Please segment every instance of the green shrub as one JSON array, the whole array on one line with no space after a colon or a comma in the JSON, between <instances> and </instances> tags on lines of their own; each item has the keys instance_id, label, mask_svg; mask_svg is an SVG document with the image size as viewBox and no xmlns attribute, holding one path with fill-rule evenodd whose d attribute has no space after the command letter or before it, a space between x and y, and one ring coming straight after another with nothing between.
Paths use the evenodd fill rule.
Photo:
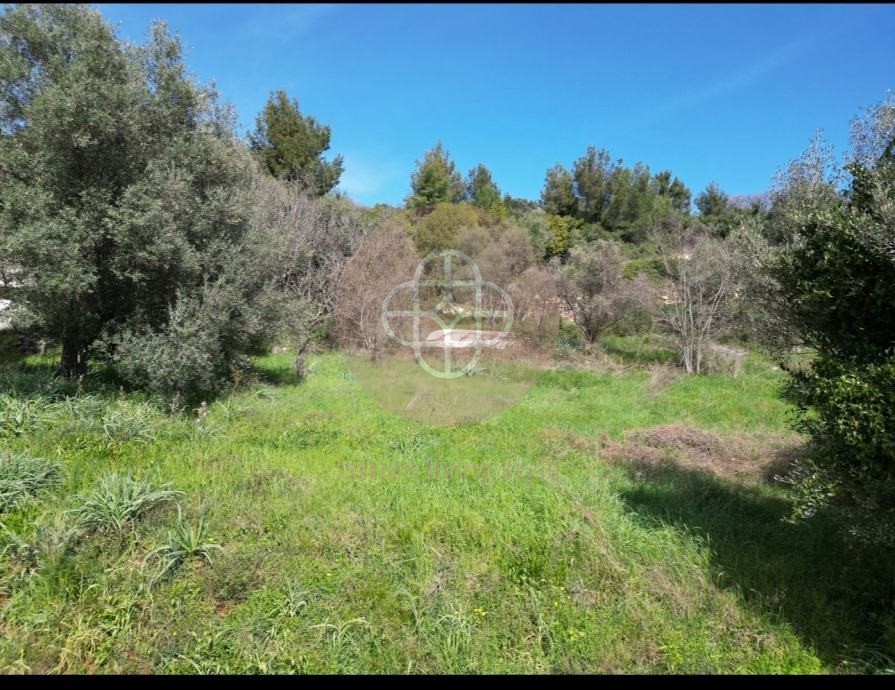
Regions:
<instances>
[{"instance_id":1,"label":"green shrub","mask_svg":"<svg viewBox=\"0 0 895 690\"><path fill-rule=\"evenodd\" d=\"M558 346L575 350L581 350L585 347L586 338L581 328L565 319L560 319L558 331Z\"/></svg>"},{"instance_id":2,"label":"green shrub","mask_svg":"<svg viewBox=\"0 0 895 690\"><path fill-rule=\"evenodd\" d=\"M623 268L623 274L624 278L629 280L633 279L639 275L644 275L656 282L660 282L665 276L665 272L664 265L660 257L637 258L626 262Z\"/></svg>"},{"instance_id":3,"label":"green shrub","mask_svg":"<svg viewBox=\"0 0 895 690\"><path fill-rule=\"evenodd\" d=\"M457 248L458 233L463 228L473 228L479 226L480 214L476 208L464 203L460 204L440 203L429 213L420 220L413 234L414 242L422 257L433 251Z\"/></svg>"},{"instance_id":4,"label":"green shrub","mask_svg":"<svg viewBox=\"0 0 895 690\"><path fill-rule=\"evenodd\" d=\"M796 484L799 498L797 516L809 517L828 503L836 506L845 518L853 535L871 543L895 545L895 415L895 356L880 364L855 364L843 362L822 354L805 370L793 372L790 390L800 402L802 413L797 428L812 439L810 457L797 466L788 479Z\"/></svg>"},{"instance_id":5,"label":"green shrub","mask_svg":"<svg viewBox=\"0 0 895 690\"><path fill-rule=\"evenodd\" d=\"M882 147L868 159L850 165L852 185L841 208L816 210L794 216L798 226L797 241L781 255L773 269L794 327L805 343L818 353L806 369L792 372L790 390L800 407L799 428L811 437L812 457L796 466L790 478L799 488L797 515L808 516L825 506L836 507L854 536L876 544L895 545L895 326L895 191L895 140L890 126ZM875 113L891 118L895 105L888 105Z\"/></svg>"},{"instance_id":6,"label":"green shrub","mask_svg":"<svg viewBox=\"0 0 895 690\"><path fill-rule=\"evenodd\" d=\"M116 371L131 385L168 398L181 397L197 402L201 397L223 390L233 378L233 372L248 365L243 355L256 334L271 325L274 317L258 305L247 305L239 291L224 282L206 288L200 297L181 297L171 312L169 322L163 329L154 331L131 331L122 336L117 344L114 360Z\"/></svg>"}]
</instances>

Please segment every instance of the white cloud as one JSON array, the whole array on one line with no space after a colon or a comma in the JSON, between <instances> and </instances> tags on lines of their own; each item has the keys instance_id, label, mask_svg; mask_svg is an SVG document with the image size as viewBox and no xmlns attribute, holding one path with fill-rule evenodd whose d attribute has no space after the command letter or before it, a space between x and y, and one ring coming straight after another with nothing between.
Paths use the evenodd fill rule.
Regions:
<instances>
[{"instance_id":1,"label":"white cloud","mask_svg":"<svg viewBox=\"0 0 895 690\"><path fill-rule=\"evenodd\" d=\"M671 99L652 107L635 118L635 123L640 126L656 122L660 119L693 108L721 97L747 88L760 80L766 75L771 73L805 50L814 41L809 37L803 37L784 46L742 69L728 74L716 81L698 86L693 86Z\"/></svg>"}]
</instances>

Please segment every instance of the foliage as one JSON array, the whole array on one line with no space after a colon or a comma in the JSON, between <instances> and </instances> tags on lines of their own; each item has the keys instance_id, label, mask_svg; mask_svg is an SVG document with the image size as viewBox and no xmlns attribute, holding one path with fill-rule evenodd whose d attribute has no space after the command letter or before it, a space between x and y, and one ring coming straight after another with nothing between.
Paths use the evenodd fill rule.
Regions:
<instances>
[{"instance_id":1,"label":"foliage","mask_svg":"<svg viewBox=\"0 0 895 690\"><path fill-rule=\"evenodd\" d=\"M732 230L727 242L730 253L730 266L738 291L738 299L734 301L731 329L731 335L742 341L757 344L767 352L784 359L792 350L802 342L790 318L789 305L772 270L782 249L768 240L767 224L757 217L744 219Z\"/></svg>"},{"instance_id":2,"label":"foliage","mask_svg":"<svg viewBox=\"0 0 895 690\"><path fill-rule=\"evenodd\" d=\"M833 505L845 516L850 531L857 537L880 544L892 545L895 526L895 424L891 413L895 383L895 229L895 132L890 127L890 143L876 150L880 157L870 163L857 157L848 168L852 178L847 204L831 209L822 207L801 217L796 243L782 254L773 269L797 333L818 353L807 368L791 372L791 391L801 406L800 428L812 438L813 454L792 477L801 490L800 515L812 515L820 506ZM884 107L871 112L871 118L885 118L889 111Z\"/></svg>"},{"instance_id":3,"label":"foliage","mask_svg":"<svg viewBox=\"0 0 895 690\"><path fill-rule=\"evenodd\" d=\"M699 213L699 219L712 235L718 238L726 238L743 219L760 212L761 207L740 198L737 206L714 180L698 195L694 201Z\"/></svg>"},{"instance_id":4,"label":"foliage","mask_svg":"<svg viewBox=\"0 0 895 690\"><path fill-rule=\"evenodd\" d=\"M650 313L654 307L656 295L647 279L636 278L632 280L625 279L623 273L623 256L616 242L602 240L586 246L572 248L567 264L560 268L557 283L560 297L574 316L575 322L582 330L588 344L595 342L609 328L635 312Z\"/></svg>"},{"instance_id":5,"label":"foliage","mask_svg":"<svg viewBox=\"0 0 895 690\"><path fill-rule=\"evenodd\" d=\"M544 249L544 257L547 261L555 256L562 257L566 255L571 245L575 231L579 229L581 225L580 221L574 218L567 216L563 216L547 215L546 219L547 225L547 237Z\"/></svg>"},{"instance_id":6,"label":"foliage","mask_svg":"<svg viewBox=\"0 0 895 690\"><path fill-rule=\"evenodd\" d=\"M842 180L831 146L824 139L819 131L812 139L808 147L801 156L775 175L770 196L771 205L766 226L768 240L775 245L789 246L797 240L798 229L810 213L823 209L831 210L837 207L841 200L838 190Z\"/></svg>"},{"instance_id":7,"label":"foliage","mask_svg":"<svg viewBox=\"0 0 895 690\"><path fill-rule=\"evenodd\" d=\"M802 518L810 517L830 504L839 510L850 533L861 540L877 545L892 547L895 522L895 479L891 470L895 453L895 429L891 413L895 400L895 357L881 363L857 363L840 360L821 353L808 370L793 373L790 390L797 398L803 410L797 428L812 439L811 455L796 466L787 478L797 486L799 501L794 514Z\"/></svg>"},{"instance_id":8,"label":"foliage","mask_svg":"<svg viewBox=\"0 0 895 690\"><path fill-rule=\"evenodd\" d=\"M729 206L729 196L723 192L717 182L712 181L695 199L694 202L702 218L715 217L720 217L726 212Z\"/></svg>"},{"instance_id":9,"label":"foliage","mask_svg":"<svg viewBox=\"0 0 895 690\"><path fill-rule=\"evenodd\" d=\"M665 275L664 268L661 258L657 257L646 257L628 260L623 267L623 277L629 280L641 275L646 276L656 282L660 282Z\"/></svg>"},{"instance_id":10,"label":"foliage","mask_svg":"<svg viewBox=\"0 0 895 690\"><path fill-rule=\"evenodd\" d=\"M153 25L148 43L136 47L119 41L98 11L86 6L45 5L12 7L0 19L0 63L7 88L0 90L0 170L0 236L6 258L20 269L23 285L16 296L17 322L62 343L60 373L74 378L85 373L90 358L113 362L128 380L166 391L213 387L238 358L253 334L267 329L265 244L250 223L253 161L233 135L233 119L210 88L195 86L182 61L182 45L161 23Z\"/></svg>"},{"instance_id":11,"label":"foliage","mask_svg":"<svg viewBox=\"0 0 895 690\"><path fill-rule=\"evenodd\" d=\"M629 242L643 241L659 218L672 213L689 214L690 192L680 180L672 177L670 171L663 171L652 177L648 167L640 163L631 168L625 166L621 160L612 161L609 152L590 146L584 156L574 162L571 171L559 164L548 171L541 195L542 206L549 214L577 218L585 227L593 226L584 241L595 239L598 235L595 229L603 229Z\"/></svg>"},{"instance_id":12,"label":"foliage","mask_svg":"<svg viewBox=\"0 0 895 690\"><path fill-rule=\"evenodd\" d=\"M173 490L167 485L156 487L150 482L138 479L129 473L108 472L102 476L90 494L78 496L79 506L72 511L81 527L87 530L111 531L120 535L149 511L165 503L174 501L182 492Z\"/></svg>"},{"instance_id":13,"label":"foliage","mask_svg":"<svg viewBox=\"0 0 895 690\"><path fill-rule=\"evenodd\" d=\"M547 259L548 246L551 242L552 238L550 230L548 218L551 217L542 209L538 208L527 211L515 217L515 222L528 233L529 240L537 256L542 259Z\"/></svg>"},{"instance_id":14,"label":"foliage","mask_svg":"<svg viewBox=\"0 0 895 690\"><path fill-rule=\"evenodd\" d=\"M425 210L439 203L456 203L462 200L466 193L466 188L461 175L448 152L439 141L434 148L426 152L422 161L417 161L417 166L412 175L411 182L412 192L406 201L408 208L415 208Z\"/></svg>"},{"instance_id":15,"label":"foliage","mask_svg":"<svg viewBox=\"0 0 895 690\"><path fill-rule=\"evenodd\" d=\"M545 211L553 215L564 216L578 216L578 199L576 195L575 181L571 173L561 165L557 164L547 172L545 184L541 194L541 203Z\"/></svg>"},{"instance_id":16,"label":"foliage","mask_svg":"<svg viewBox=\"0 0 895 690\"><path fill-rule=\"evenodd\" d=\"M58 463L41 458L13 452L1 452L0 457L0 513L9 510L31 499L40 491L59 483L61 479L61 469Z\"/></svg>"},{"instance_id":17,"label":"foliage","mask_svg":"<svg viewBox=\"0 0 895 690\"><path fill-rule=\"evenodd\" d=\"M332 190L338 183L343 170L343 157L337 156L331 161L324 160L322 156L329 149L331 133L330 127L319 124L312 116L302 116L296 99L289 99L285 91L280 90L271 94L264 108L257 118L255 131L250 135L250 145L260 158L265 169L275 177L296 182L313 194L320 196Z\"/></svg>"},{"instance_id":18,"label":"foliage","mask_svg":"<svg viewBox=\"0 0 895 690\"><path fill-rule=\"evenodd\" d=\"M471 205L462 203L458 204L439 203L426 215L419 220L413 232L413 239L422 257L433 251L457 248L458 236L462 228L475 228L479 226L480 216L476 209Z\"/></svg>"},{"instance_id":19,"label":"foliage","mask_svg":"<svg viewBox=\"0 0 895 690\"><path fill-rule=\"evenodd\" d=\"M501 206L501 192L492 178L490 170L484 165L480 164L469 171L465 200L474 206L488 210L494 210Z\"/></svg>"},{"instance_id":20,"label":"foliage","mask_svg":"<svg viewBox=\"0 0 895 690\"><path fill-rule=\"evenodd\" d=\"M681 180L676 177L673 177L671 171L666 170L655 174L651 182L652 187L657 195L669 198L674 209L680 213L687 214L690 212L691 200L691 192Z\"/></svg>"}]
</instances>

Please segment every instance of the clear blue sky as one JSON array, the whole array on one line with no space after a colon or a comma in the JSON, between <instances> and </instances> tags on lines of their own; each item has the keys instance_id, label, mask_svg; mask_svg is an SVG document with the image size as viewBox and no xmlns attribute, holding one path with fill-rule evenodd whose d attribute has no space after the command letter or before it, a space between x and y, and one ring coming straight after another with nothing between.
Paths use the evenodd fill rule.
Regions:
<instances>
[{"instance_id":1,"label":"clear blue sky","mask_svg":"<svg viewBox=\"0 0 895 690\"><path fill-rule=\"evenodd\" d=\"M202 82L214 79L223 98L236 106L243 127L250 127L272 89L283 88L298 101L302 111L333 127L331 152L344 154L346 165L341 187L360 203L402 203L415 161L440 138L464 173L479 162L487 164L502 190L518 197L537 199L548 168L559 162L568 166L592 144L631 164L640 159L655 171L669 168L696 193L714 179L731 195L764 192L777 168L799 155L819 128L841 155L847 145L849 122L859 109L880 101L895 84L895 6L797 5L561 5L99 5L125 39L141 40L151 19L164 18L184 40L188 65Z\"/></svg>"}]
</instances>

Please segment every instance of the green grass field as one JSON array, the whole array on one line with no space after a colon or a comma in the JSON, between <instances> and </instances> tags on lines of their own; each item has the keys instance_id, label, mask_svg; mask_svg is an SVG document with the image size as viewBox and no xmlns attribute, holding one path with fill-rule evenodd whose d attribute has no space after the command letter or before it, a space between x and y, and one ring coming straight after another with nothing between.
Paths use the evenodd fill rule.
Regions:
<instances>
[{"instance_id":1,"label":"green grass field","mask_svg":"<svg viewBox=\"0 0 895 690\"><path fill-rule=\"evenodd\" d=\"M801 525L784 522L790 508L785 486L762 481L739 483L672 463L645 475L601 459L601 442L619 440L627 430L677 423L725 434L785 434L791 408L778 396L783 374L752 354L741 376L679 377L657 388L646 369L599 373L568 367L545 372L519 403L485 422L456 428L428 428L385 411L359 386L338 354L315 357L307 380L297 384L290 374L290 354L258 359L261 380L191 415L168 415L140 398L90 383L80 394L50 381L50 360L37 357L0 369L0 391L7 392L0 442L7 450L56 462L60 476L0 512L0 672L410 672L643 672L792 673L885 671L891 669L895 635L891 565L847 542L823 514ZM179 537L174 501L163 502L115 530L74 528L103 476L128 474L177 491L184 519ZM146 558L158 547L186 543L211 557L172 558L170 571L155 582L160 559Z\"/></svg>"}]
</instances>

